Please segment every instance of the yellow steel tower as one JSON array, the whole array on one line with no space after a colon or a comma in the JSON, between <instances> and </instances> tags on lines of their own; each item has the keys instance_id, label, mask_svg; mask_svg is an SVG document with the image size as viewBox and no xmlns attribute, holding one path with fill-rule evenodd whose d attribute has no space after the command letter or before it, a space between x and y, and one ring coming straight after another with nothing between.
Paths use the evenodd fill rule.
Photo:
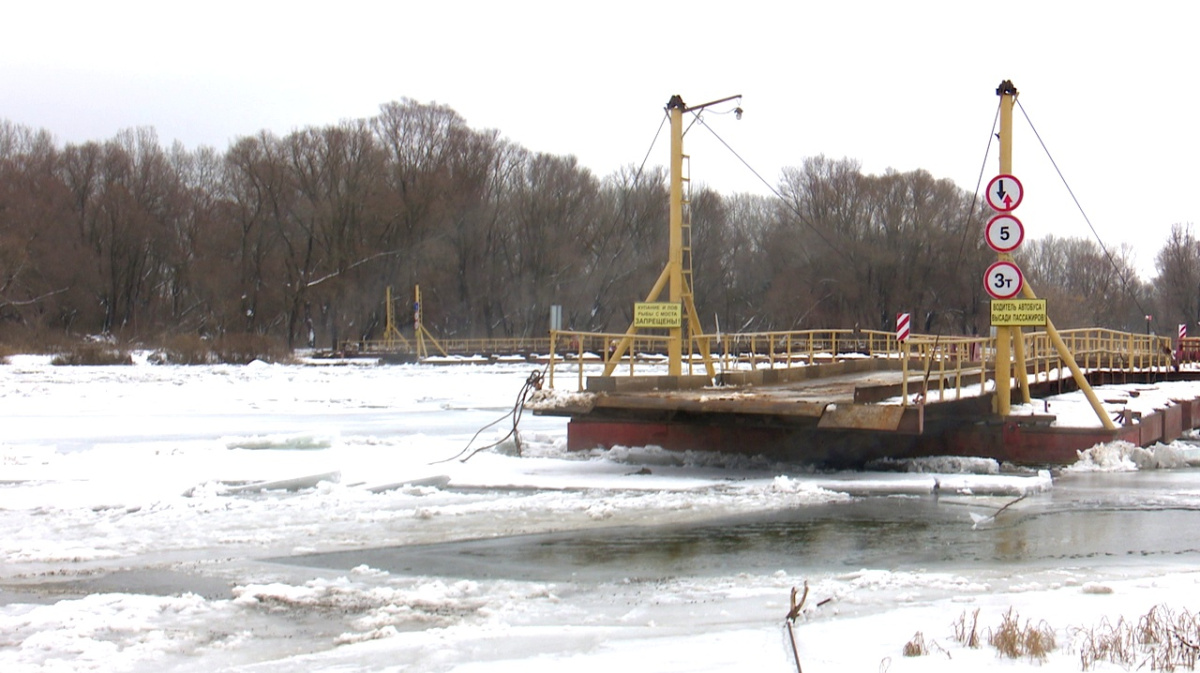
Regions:
<instances>
[{"instance_id":1,"label":"yellow steel tower","mask_svg":"<svg viewBox=\"0 0 1200 673\"><path fill-rule=\"evenodd\" d=\"M995 371L996 394L993 406L995 412L1002 417L1011 414L1011 382L1013 374L1013 361L1015 356L1015 372L1024 403L1030 401L1023 333L1020 327L998 326L996 330ZM1069 349L1048 317L1044 328L1061 361L1066 364L1078 386L1084 393L1094 411L1105 428L1115 430L1115 424L1108 416ZM999 172L1001 176L1012 175L1012 114L1019 93L1011 80L1004 80L995 91L1001 97L1000 110L1000 145ZM1037 298L1028 282L1023 282L1020 292L1027 300ZM1012 261L1011 253L999 253L998 261Z\"/></svg>"},{"instance_id":2,"label":"yellow steel tower","mask_svg":"<svg viewBox=\"0 0 1200 673\"><path fill-rule=\"evenodd\" d=\"M647 297L646 302L656 302L665 287L668 291L668 302L680 305L686 322L668 329L668 375L681 376L684 345L684 333L688 333L688 342L703 333L695 307L691 273L691 252L690 219L684 209L688 204L684 192L684 183L689 180L684 174L684 162L687 157L683 152L683 113L698 112L707 107L736 99L741 96L732 96L695 106L687 106L678 94L669 100L666 110L670 116L671 136L670 180L669 239L668 263ZM632 325L618 344L606 365L603 375L610 376L628 348L638 328ZM716 375L707 339L696 339L709 379Z\"/></svg>"}]
</instances>

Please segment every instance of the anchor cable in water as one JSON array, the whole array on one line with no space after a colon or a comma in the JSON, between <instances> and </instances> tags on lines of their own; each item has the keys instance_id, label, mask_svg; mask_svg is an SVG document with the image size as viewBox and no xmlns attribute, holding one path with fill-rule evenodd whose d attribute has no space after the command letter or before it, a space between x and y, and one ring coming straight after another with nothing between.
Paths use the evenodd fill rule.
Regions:
<instances>
[{"instance_id":1,"label":"anchor cable in water","mask_svg":"<svg viewBox=\"0 0 1200 673\"><path fill-rule=\"evenodd\" d=\"M519 449L520 443L518 432L518 426L526 401L531 393L542 388L545 369L534 371L528 376L519 393L513 408L501 417L482 427L475 433L465 448L456 455L446 459L430 462L429 466L452 461L458 459L464 463L478 453L498 446L511 438L515 438ZM473 449L472 445L484 431L511 417L513 425L506 435L493 443Z\"/></svg>"}]
</instances>

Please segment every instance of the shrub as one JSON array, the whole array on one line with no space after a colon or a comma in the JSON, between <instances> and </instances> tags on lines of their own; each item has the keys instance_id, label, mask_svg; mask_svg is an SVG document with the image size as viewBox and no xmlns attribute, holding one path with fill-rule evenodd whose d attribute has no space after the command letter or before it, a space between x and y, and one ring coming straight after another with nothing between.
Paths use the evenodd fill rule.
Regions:
<instances>
[{"instance_id":1,"label":"shrub","mask_svg":"<svg viewBox=\"0 0 1200 673\"><path fill-rule=\"evenodd\" d=\"M291 359L290 351L280 342L265 336L248 334L230 334L211 339L207 339L193 335L180 335L169 338L166 343L151 355L151 361L160 364L173 364L186 365L223 363L228 364L247 364L255 360L261 360L271 362L285 362Z\"/></svg>"},{"instance_id":2,"label":"shrub","mask_svg":"<svg viewBox=\"0 0 1200 673\"><path fill-rule=\"evenodd\" d=\"M168 338L164 344L150 355L150 361L156 364L172 364L185 365L208 364L216 360L209 343L200 337L192 335L179 335Z\"/></svg>"},{"instance_id":3,"label":"shrub","mask_svg":"<svg viewBox=\"0 0 1200 673\"><path fill-rule=\"evenodd\" d=\"M262 360L268 362L285 362L291 359L291 354L284 344L277 340L266 336L250 334L227 334L217 338L212 345L218 361L230 364L247 364L255 360Z\"/></svg>"},{"instance_id":4,"label":"shrub","mask_svg":"<svg viewBox=\"0 0 1200 673\"><path fill-rule=\"evenodd\" d=\"M52 360L52 364L57 365L88 366L117 365L132 365L132 359L129 353L110 345L99 343L88 343L79 345L58 354Z\"/></svg>"}]
</instances>

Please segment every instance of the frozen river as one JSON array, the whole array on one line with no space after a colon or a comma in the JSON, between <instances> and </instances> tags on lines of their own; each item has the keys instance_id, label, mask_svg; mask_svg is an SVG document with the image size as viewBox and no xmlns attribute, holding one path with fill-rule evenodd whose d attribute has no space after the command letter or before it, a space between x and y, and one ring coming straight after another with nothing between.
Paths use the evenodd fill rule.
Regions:
<instances>
[{"instance_id":1,"label":"frozen river","mask_svg":"<svg viewBox=\"0 0 1200 673\"><path fill-rule=\"evenodd\" d=\"M368 365L61 368L37 358L16 358L0 375L0 669L7 671L476 671L534 671L599 666L661 671L796 670L782 627L791 589L809 583L812 599L796 632L806 670L983 670L1007 665L994 652L955 643L950 624L965 611L979 609L989 627L1009 608L1051 624L1061 635L1048 670L1079 670L1078 632L1102 619L1132 619L1158 604L1195 610L1200 521L1200 473L1191 468L1136 470L1126 446L1102 447L1068 471L1000 473L984 462L925 465L937 473L820 473L754 458L666 453L648 446L568 454L563 419L523 415L518 446L505 418L532 366L382 367ZM905 658L900 650L917 630L936 640L947 655ZM474 444L500 444L464 462L457 460L479 429L495 421Z\"/></svg>"}]
</instances>

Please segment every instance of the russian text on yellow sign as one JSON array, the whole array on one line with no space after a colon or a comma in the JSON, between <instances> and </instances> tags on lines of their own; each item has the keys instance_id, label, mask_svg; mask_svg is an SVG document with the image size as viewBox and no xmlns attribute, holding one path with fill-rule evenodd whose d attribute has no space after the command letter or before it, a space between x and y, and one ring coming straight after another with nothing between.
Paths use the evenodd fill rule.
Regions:
<instances>
[{"instance_id":1,"label":"russian text on yellow sign","mask_svg":"<svg viewBox=\"0 0 1200 673\"><path fill-rule=\"evenodd\" d=\"M639 302L634 304L634 327L643 328L678 328L682 326L682 307L680 303L660 302L649 303Z\"/></svg>"},{"instance_id":2,"label":"russian text on yellow sign","mask_svg":"<svg viewBox=\"0 0 1200 673\"><path fill-rule=\"evenodd\" d=\"M1046 301L1042 299L1016 299L1012 300L992 300L991 305L991 325L996 326L1043 326L1047 323L1046 310Z\"/></svg>"}]
</instances>

